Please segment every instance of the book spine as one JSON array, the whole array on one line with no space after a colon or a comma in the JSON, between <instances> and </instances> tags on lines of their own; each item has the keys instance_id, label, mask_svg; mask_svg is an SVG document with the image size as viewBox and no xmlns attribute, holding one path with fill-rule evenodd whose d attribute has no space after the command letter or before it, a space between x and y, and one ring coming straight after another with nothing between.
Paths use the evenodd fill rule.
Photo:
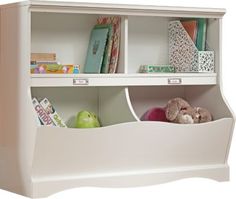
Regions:
<instances>
[{"instance_id":1,"label":"book spine","mask_svg":"<svg viewBox=\"0 0 236 199\"><path fill-rule=\"evenodd\" d=\"M54 122L55 126L60 127L65 127L65 128L67 127L63 120L62 119L58 114L52 105L47 98L44 98L40 103L41 105L52 120Z\"/></svg>"},{"instance_id":2,"label":"book spine","mask_svg":"<svg viewBox=\"0 0 236 199\"><path fill-rule=\"evenodd\" d=\"M107 43L105 52L106 52L104 59L102 64L101 73L108 73L109 71L109 67L111 55L112 47L112 43L113 41L111 36L109 35Z\"/></svg>"},{"instance_id":3,"label":"book spine","mask_svg":"<svg viewBox=\"0 0 236 199\"><path fill-rule=\"evenodd\" d=\"M40 120L43 124L44 125L50 126L54 126L54 124L52 120L41 105L40 104L36 98L33 98L32 101L34 108Z\"/></svg>"}]
</instances>

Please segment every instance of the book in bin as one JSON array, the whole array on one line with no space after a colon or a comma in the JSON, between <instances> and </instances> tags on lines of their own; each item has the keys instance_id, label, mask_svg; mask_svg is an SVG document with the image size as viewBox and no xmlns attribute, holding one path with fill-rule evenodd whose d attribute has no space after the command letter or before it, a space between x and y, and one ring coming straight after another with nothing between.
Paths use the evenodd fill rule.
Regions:
<instances>
[{"instance_id":1,"label":"book in bin","mask_svg":"<svg viewBox=\"0 0 236 199\"><path fill-rule=\"evenodd\" d=\"M41 105L52 120L55 126L62 127L67 127L65 123L59 115L55 109L52 105L47 98L44 98L44 99L40 101L40 105Z\"/></svg>"},{"instance_id":2,"label":"book in bin","mask_svg":"<svg viewBox=\"0 0 236 199\"><path fill-rule=\"evenodd\" d=\"M91 34L88 48L87 52L86 63L85 61L84 72L87 73L100 73L103 61L105 49L106 48L107 40L109 29L107 28L98 28L95 26L92 31Z\"/></svg>"},{"instance_id":3,"label":"book in bin","mask_svg":"<svg viewBox=\"0 0 236 199\"><path fill-rule=\"evenodd\" d=\"M206 47L206 41L207 23L207 19L205 18L196 18L194 19L187 19L181 20L181 22L186 31L192 40L199 51L204 51Z\"/></svg>"},{"instance_id":4,"label":"book in bin","mask_svg":"<svg viewBox=\"0 0 236 199\"><path fill-rule=\"evenodd\" d=\"M197 22L196 20L187 20L185 21L181 21L182 24L188 34L196 46L197 34L198 29Z\"/></svg>"},{"instance_id":5,"label":"book in bin","mask_svg":"<svg viewBox=\"0 0 236 199\"><path fill-rule=\"evenodd\" d=\"M206 40L207 24L207 20L204 18L199 18L198 20L197 18L198 26L198 31L197 38L196 47L197 47L199 51L204 51L206 47Z\"/></svg>"},{"instance_id":6,"label":"book in bin","mask_svg":"<svg viewBox=\"0 0 236 199\"><path fill-rule=\"evenodd\" d=\"M51 118L47 113L40 103L38 101L36 98L33 98L32 101L34 108L42 124L48 126L54 126L54 124Z\"/></svg>"}]
</instances>

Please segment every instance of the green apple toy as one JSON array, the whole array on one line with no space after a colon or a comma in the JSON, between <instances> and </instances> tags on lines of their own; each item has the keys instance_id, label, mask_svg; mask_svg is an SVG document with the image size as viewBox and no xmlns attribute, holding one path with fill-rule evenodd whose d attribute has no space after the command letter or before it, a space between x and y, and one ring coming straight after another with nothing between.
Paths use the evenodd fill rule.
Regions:
<instances>
[{"instance_id":1,"label":"green apple toy","mask_svg":"<svg viewBox=\"0 0 236 199\"><path fill-rule=\"evenodd\" d=\"M97 117L94 113L87 111L81 111L77 114L76 123L76 128L91 128L100 127L100 125L99 121Z\"/></svg>"}]
</instances>

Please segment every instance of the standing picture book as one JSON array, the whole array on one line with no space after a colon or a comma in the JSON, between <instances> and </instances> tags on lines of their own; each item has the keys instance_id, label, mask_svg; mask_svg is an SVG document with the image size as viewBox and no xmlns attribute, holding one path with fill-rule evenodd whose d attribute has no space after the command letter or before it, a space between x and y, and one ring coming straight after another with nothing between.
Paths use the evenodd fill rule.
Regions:
<instances>
[{"instance_id":1,"label":"standing picture book","mask_svg":"<svg viewBox=\"0 0 236 199\"><path fill-rule=\"evenodd\" d=\"M121 25L121 18L117 16L109 17L102 16L97 19L97 24L111 24L113 27L113 32L112 45L111 56L109 66L109 73L114 73L116 72L119 58L120 45Z\"/></svg>"},{"instance_id":2,"label":"standing picture book","mask_svg":"<svg viewBox=\"0 0 236 199\"><path fill-rule=\"evenodd\" d=\"M42 124L45 125L50 126L54 126L54 124L52 120L49 116L45 110L41 105L36 98L33 98L32 100L33 106Z\"/></svg>"},{"instance_id":3,"label":"standing picture book","mask_svg":"<svg viewBox=\"0 0 236 199\"><path fill-rule=\"evenodd\" d=\"M107 28L98 28L94 27L91 33L89 44L87 52L86 63L85 61L84 72L87 73L100 73L103 61L107 40L109 29Z\"/></svg>"},{"instance_id":4,"label":"standing picture book","mask_svg":"<svg viewBox=\"0 0 236 199\"><path fill-rule=\"evenodd\" d=\"M67 127L63 120L61 118L56 111L52 105L47 98L44 98L40 103L40 104L44 109L49 116L52 120L54 122L55 126L60 127Z\"/></svg>"},{"instance_id":5,"label":"standing picture book","mask_svg":"<svg viewBox=\"0 0 236 199\"><path fill-rule=\"evenodd\" d=\"M103 59L101 70L101 73L107 73L109 72L109 68L111 56L112 47L113 39L113 26L110 24L104 24L106 25L100 24L102 25L96 25L95 28L108 28L108 34L106 46Z\"/></svg>"}]
</instances>

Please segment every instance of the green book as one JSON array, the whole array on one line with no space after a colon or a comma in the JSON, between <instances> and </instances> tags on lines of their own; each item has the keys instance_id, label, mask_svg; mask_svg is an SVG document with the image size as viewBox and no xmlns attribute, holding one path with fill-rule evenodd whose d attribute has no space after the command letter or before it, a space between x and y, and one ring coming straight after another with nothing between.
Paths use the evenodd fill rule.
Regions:
<instances>
[{"instance_id":1,"label":"green book","mask_svg":"<svg viewBox=\"0 0 236 199\"><path fill-rule=\"evenodd\" d=\"M108 73L109 71L109 66L111 55L113 39L113 26L110 24L103 24L99 25L96 25L95 27L96 29L103 28L101 29L108 28L108 33L107 42L104 54L104 56L101 69L101 73Z\"/></svg>"},{"instance_id":2,"label":"green book","mask_svg":"<svg viewBox=\"0 0 236 199\"><path fill-rule=\"evenodd\" d=\"M197 21L198 26L197 37L196 46L199 51L203 51L205 50L206 36L207 23L207 19L205 18L198 18Z\"/></svg>"},{"instance_id":3,"label":"green book","mask_svg":"<svg viewBox=\"0 0 236 199\"><path fill-rule=\"evenodd\" d=\"M173 66L169 65L141 65L139 71L141 73L173 73L175 72L175 68Z\"/></svg>"},{"instance_id":4,"label":"green book","mask_svg":"<svg viewBox=\"0 0 236 199\"><path fill-rule=\"evenodd\" d=\"M108 28L98 28L94 27L91 33L87 54L86 60L84 68L84 73L100 73L103 61L105 49L106 48L107 38L109 30Z\"/></svg>"}]
</instances>

